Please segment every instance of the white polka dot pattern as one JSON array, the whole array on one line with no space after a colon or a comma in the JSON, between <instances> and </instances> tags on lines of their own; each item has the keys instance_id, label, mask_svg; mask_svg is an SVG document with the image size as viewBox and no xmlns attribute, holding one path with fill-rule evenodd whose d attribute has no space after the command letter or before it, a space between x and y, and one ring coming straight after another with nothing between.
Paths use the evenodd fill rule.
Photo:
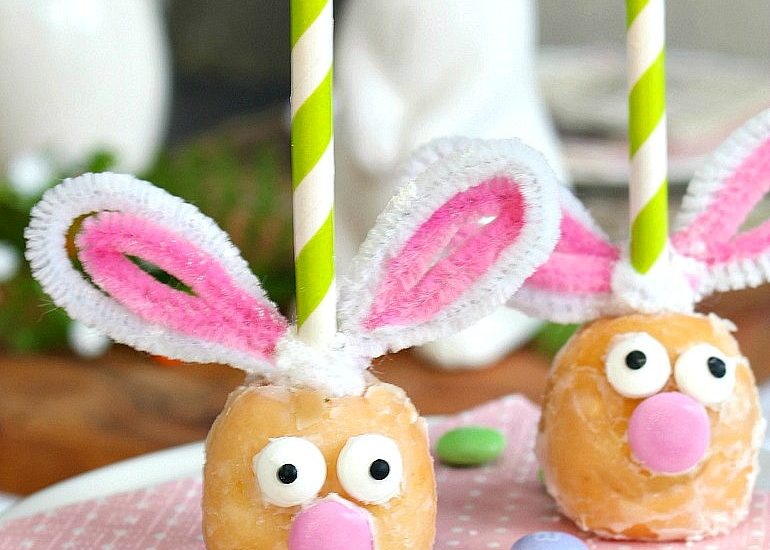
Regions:
<instances>
[{"instance_id":1,"label":"white polka dot pattern","mask_svg":"<svg viewBox=\"0 0 770 550\"><path fill-rule=\"evenodd\" d=\"M493 427L504 433L507 440L506 452L495 463L479 468L453 468L436 463L439 501L438 526L435 550L461 548L465 550L481 550L495 548L508 550L515 541L527 534L537 531L562 531L582 537L590 550L734 550L738 549L770 550L768 493L756 494L749 518L729 535L700 542L679 543L639 544L600 540L578 531L570 521L560 516L552 499L548 496L537 478L538 465L533 452L540 410L523 397L511 396L482 406L449 419L430 431L433 442L447 430L469 424Z\"/></svg>"},{"instance_id":2,"label":"white polka dot pattern","mask_svg":"<svg viewBox=\"0 0 770 550\"><path fill-rule=\"evenodd\" d=\"M522 397L507 397L448 419L432 428L431 435L433 442L446 430L467 424L495 427L505 433L508 443L504 455L495 463L477 468L450 468L437 463L439 506L438 531L434 550L466 550L509 549L515 540L534 531L558 530L582 536L590 550L770 550L770 495L761 492L755 495L748 519L727 536L698 542L647 544L604 541L579 533L569 521L561 517L537 479L537 466L533 453L539 410ZM58 510L0 524L0 550L140 550L205 550L201 534L201 482L199 478L184 478L156 487L64 507Z\"/></svg>"},{"instance_id":3,"label":"white polka dot pattern","mask_svg":"<svg viewBox=\"0 0 770 550\"><path fill-rule=\"evenodd\" d=\"M69 505L54 511L14 520L0 524L0 550L61 550L205 550L201 529L201 480L197 478L183 478L159 486L100 499Z\"/></svg>"}]
</instances>

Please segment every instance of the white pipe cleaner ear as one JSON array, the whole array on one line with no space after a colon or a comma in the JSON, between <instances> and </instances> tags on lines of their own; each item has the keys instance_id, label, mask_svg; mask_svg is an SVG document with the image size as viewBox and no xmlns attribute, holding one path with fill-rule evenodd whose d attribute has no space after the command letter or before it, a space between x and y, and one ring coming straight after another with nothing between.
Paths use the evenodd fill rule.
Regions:
<instances>
[{"instance_id":1,"label":"white pipe cleaner ear","mask_svg":"<svg viewBox=\"0 0 770 550\"><path fill-rule=\"evenodd\" d=\"M230 364L251 373L271 375L274 348L289 326L268 298L225 233L193 206L149 184L128 175L90 174L68 180L48 191L32 211L30 224L25 233L28 244L26 255L34 275L54 301L76 320L99 329L117 341L151 353L191 362L217 362ZM174 288L158 280L140 266L153 266L182 283ZM70 259L67 239L74 233L77 257ZM75 267L74 260L82 265L82 272Z\"/></svg>"},{"instance_id":2,"label":"white pipe cleaner ear","mask_svg":"<svg viewBox=\"0 0 770 550\"><path fill-rule=\"evenodd\" d=\"M533 316L561 323L578 323L615 313L618 308L612 286L612 276L621 256L620 249L609 240L584 207L566 188L560 188L560 202L562 213L559 241L548 261L543 264L510 299L508 304Z\"/></svg>"},{"instance_id":3,"label":"white pipe cleaner ear","mask_svg":"<svg viewBox=\"0 0 770 550\"><path fill-rule=\"evenodd\" d=\"M677 252L698 262L702 276L691 282L700 299L714 292L754 287L770 281L770 221L765 221L752 229L740 231L750 213L770 189L770 108L737 130L719 147L702 169L697 172L688 188L679 214L675 222L675 231L671 240Z\"/></svg>"},{"instance_id":4,"label":"white pipe cleaner ear","mask_svg":"<svg viewBox=\"0 0 770 550\"><path fill-rule=\"evenodd\" d=\"M610 243L577 200L563 189L561 201L563 213L560 239L553 254L510 300L509 304L531 314L557 322L585 322L603 316L670 311L691 312L698 301L716 291L734 290L755 286L770 281L770 220L743 232L741 228L750 212L770 189L770 110L766 110L737 131L714 153L711 160L696 175L688 187L669 247L670 258L668 271L651 277L636 275L621 247Z\"/></svg>"},{"instance_id":5,"label":"white pipe cleaner ear","mask_svg":"<svg viewBox=\"0 0 770 550\"><path fill-rule=\"evenodd\" d=\"M388 351L420 343L463 328L500 306L549 256L558 238L557 181L540 155L516 141L453 141L442 141L422 151L400 193L391 201L362 246L352 278L341 286L341 332L328 350L317 350L300 342L265 294L226 234L193 206L129 175L91 174L68 180L47 192L34 210L26 233L31 271L55 302L76 319L138 349L186 361L227 363L279 385L318 388L333 396L361 394L366 386L365 372L372 358ZM68 256L68 238L74 234L75 259ZM160 281L153 273L160 272L175 285Z\"/></svg>"},{"instance_id":6,"label":"white pipe cleaner ear","mask_svg":"<svg viewBox=\"0 0 770 550\"><path fill-rule=\"evenodd\" d=\"M517 140L471 140L459 138L436 141L416 153L405 174L405 184L380 217L354 260L350 278L341 284L340 322L342 330L354 336L370 356L419 344L450 334L470 325L499 307L548 258L558 238L559 212L557 206L558 186L555 176L541 155Z\"/></svg>"}]
</instances>

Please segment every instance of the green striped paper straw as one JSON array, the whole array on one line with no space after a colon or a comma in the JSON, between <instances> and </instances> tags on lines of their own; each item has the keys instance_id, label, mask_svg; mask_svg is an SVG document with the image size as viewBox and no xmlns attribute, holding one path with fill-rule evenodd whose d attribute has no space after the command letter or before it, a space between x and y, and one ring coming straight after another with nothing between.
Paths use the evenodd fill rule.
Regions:
<instances>
[{"instance_id":1,"label":"green striped paper straw","mask_svg":"<svg viewBox=\"0 0 770 550\"><path fill-rule=\"evenodd\" d=\"M630 199L630 260L635 270L642 274L649 272L652 268L665 263L668 237L667 147L665 101L665 9L664 0L626 0L627 10L627 61L629 93Z\"/></svg>"},{"instance_id":2,"label":"green striped paper straw","mask_svg":"<svg viewBox=\"0 0 770 550\"><path fill-rule=\"evenodd\" d=\"M334 173L332 95L333 32L332 0L291 0L291 129L294 239L298 327L300 339L319 347L328 344L336 332L336 299L333 236Z\"/></svg>"}]
</instances>

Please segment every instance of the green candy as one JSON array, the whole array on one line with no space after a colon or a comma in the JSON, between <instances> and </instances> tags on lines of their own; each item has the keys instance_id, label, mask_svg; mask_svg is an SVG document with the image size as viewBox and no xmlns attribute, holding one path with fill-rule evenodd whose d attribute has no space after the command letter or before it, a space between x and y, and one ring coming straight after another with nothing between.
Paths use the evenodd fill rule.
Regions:
<instances>
[{"instance_id":1,"label":"green candy","mask_svg":"<svg viewBox=\"0 0 770 550\"><path fill-rule=\"evenodd\" d=\"M465 426L448 431L438 439L436 451L438 458L442 463L452 466L475 466L484 464L493 460L501 455L505 447L505 437L498 430L480 426Z\"/></svg>"},{"instance_id":2,"label":"green candy","mask_svg":"<svg viewBox=\"0 0 770 550\"><path fill-rule=\"evenodd\" d=\"M553 358L572 336L580 326L576 324L564 324L546 323L534 338L534 344L537 350L551 358Z\"/></svg>"}]
</instances>

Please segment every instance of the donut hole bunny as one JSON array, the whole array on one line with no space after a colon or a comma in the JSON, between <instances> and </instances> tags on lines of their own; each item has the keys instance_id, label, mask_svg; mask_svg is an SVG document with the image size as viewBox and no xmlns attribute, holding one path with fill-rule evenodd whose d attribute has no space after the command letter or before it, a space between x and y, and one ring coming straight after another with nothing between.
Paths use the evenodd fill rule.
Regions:
<instances>
[{"instance_id":1,"label":"donut hole bunny","mask_svg":"<svg viewBox=\"0 0 770 550\"><path fill-rule=\"evenodd\" d=\"M74 318L140 350L184 361L226 363L247 372L246 385L234 391L209 434L204 475L204 536L209 550L255 548L376 550L432 547L435 513L435 486L425 424L402 390L377 381L368 371L372 359L388 352L432 340L467 326L501 305L548 258L559 236L556 179L540 155L517 141L453 140L440 141L419 151L406 170L402 188L385 209L359 251L350 277L340 285L339 330L331 346L319 350L298 339L295 328L279 313L224 232L191 205L129 175L89 174L69 180L48 191L33 211L27 233L27 256L34 274L49 295ZM182 284L169 287L140 267L150 264ZM73 232L79 270L67 254L67 237Z\"/></svg>"},{"instance_id":2,"label":"donut hole bunny","mask_svg":"<svg viewBox=\"0 0 770 550\"><path fill-rule=\"evenodd\" d=\"M557 355L550 373L536 447L547 488L562 511L582 528L610 538L664 540L697 539L726 532L746 517L758 469L758 453L766 425L759 407L754 376L730 332L736 329L729 321L693 312L696 304L711 293L757 286L770 281L770 221L743 231L743 224L755 205L770 190L770 111L763 112L730 137L691 181L667 247L667 262L640 276L630 266L627 249L610 242L578 201L562 190L561 237L548 261L539 268L512 298L512 306L556 322L586 323Z\"/></svg>"}]
</instances>

